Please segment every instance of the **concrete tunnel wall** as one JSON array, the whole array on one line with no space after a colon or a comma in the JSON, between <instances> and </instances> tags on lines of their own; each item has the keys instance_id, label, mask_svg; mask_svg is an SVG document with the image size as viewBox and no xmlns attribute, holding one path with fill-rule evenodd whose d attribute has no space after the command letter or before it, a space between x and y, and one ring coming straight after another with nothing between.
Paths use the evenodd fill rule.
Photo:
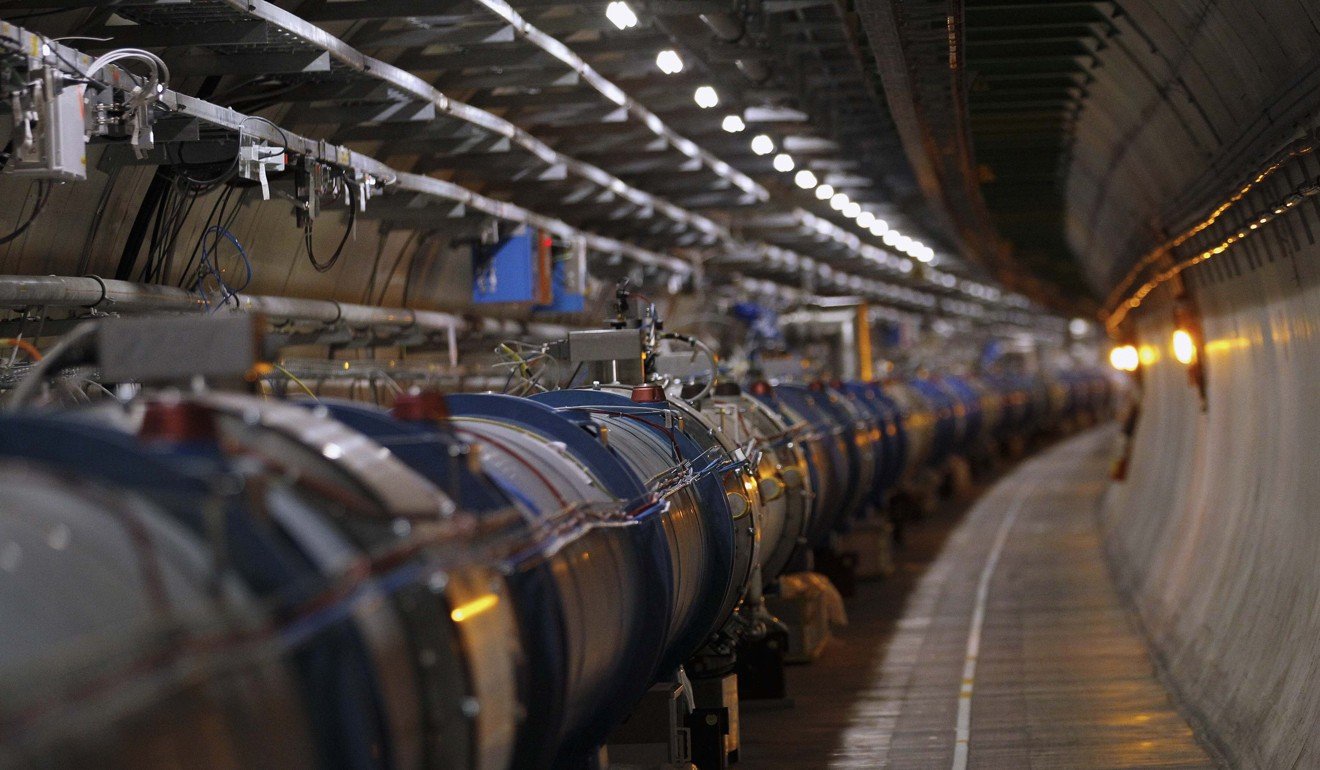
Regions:
<instances>
[{"instance_id":1,"label":"concrete tunnel wall","mask_svg":"<svg viewBox=\"0 0 1320 770\"><path fill-rule=\"evenodd\" d=\"M1310 206L1214 266L1210 261L1188 272L1188 290L1198 303L1203 323L1207 398L1205 411L1184 367L1169 352L1174 327L1171 295L1163 293L1138 310L1138 343L1145 351L1142 412L1134 437L1127 480L1113 484L1100 515L1120 587L1130 595L1170 680L1187 708L1232 765L1251 768L1320 767L1320 541L1320 468L1315 445L1320 423L1320 247L1313 243L1319 213Z\"/></svg>"}]
</instances>

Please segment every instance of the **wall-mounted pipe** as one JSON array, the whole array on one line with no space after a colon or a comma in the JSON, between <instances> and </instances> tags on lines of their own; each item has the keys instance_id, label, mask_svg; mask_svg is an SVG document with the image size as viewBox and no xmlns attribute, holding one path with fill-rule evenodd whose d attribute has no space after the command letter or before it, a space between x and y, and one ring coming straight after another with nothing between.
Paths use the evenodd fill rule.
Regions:
<instances>
[{"instance_id":1,"label":"wall-mounted pipe","mask_svg":"<svg viewBox=\"0 0 1320 770\"><path fill-rule=\"evenodd\" d=\"M414 330L431 333L447 333L452 330L459 336L512 336L552 339L567 336L569 326L503 319L473 318L437 311L379 307L325 300L255 295L245 295L239 298L239 310L262 314L275 322L299 322L332 325L342 324L359 329L385 328ZM202 312L208 307L198 295L179 288L93 277L0 275L0 309L42 308L83 308L115 313Z\"/></svg>"}]
</instances>

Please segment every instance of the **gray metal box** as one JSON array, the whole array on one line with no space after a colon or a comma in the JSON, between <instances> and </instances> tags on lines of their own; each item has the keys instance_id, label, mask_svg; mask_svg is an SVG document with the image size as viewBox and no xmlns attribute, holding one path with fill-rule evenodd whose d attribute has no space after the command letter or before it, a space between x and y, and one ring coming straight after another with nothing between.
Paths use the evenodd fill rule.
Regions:
<instances>
[{"instance_id":1,"label":"gray metal box","mask_svg":"<svg viewBox=\"0 0 1320 770\"><path fill-rule=\"evenodd\" d=\"M60 88L55 82L51 70L47 69L42 81L42 87L32 106L37 114L37 120L34 126L35 146L26 156L16 155L7 172L15 176L66 181L86 180L87 174L87 160L83 95L83 86L70 84ZM57 95L49 96L58 89Z\"/></svg>"},{"instance_id":2,"label":"gray metal box","mask_svg":"<svg viewBox=\"0 0 1320 770\"><path fill-rule=\"evenodd\" d=\"M606 329L598 330L570 331L568 338L568 357L571 363L606 361L623 361L640 360L642 353L642 341L640 329Z\"/></svg>"},{"instance_id":3,"label":"gray metal box","mask_svg":"<svg viewBox=\"0 0 1320 770\"><path fill-rule=\"evenodd\" d=\"M160 382L165 381L185 382L195 376L220 377L242 377L258 362L260 355L258 316L245 314L231 314L223 316L166 316L104 319L97 333L97 353L103 378L108 381Z\"/></svg>"}]
</instances>

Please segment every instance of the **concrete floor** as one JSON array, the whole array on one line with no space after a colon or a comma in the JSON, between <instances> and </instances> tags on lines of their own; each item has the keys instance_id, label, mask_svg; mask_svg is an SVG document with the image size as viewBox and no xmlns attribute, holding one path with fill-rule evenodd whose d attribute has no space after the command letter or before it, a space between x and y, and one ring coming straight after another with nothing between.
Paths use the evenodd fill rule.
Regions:
<instances>
[{"instance_id":1,"label":"concrete floor","mask_svg":"<svg viewBox=\"0 0 1320 770\"><path fill-rule=\"evenodd\" d=\"M770 768L1186 768L1215 766L1156 677L1145 643L1121 602L1106 568L1094 511L1106 482L1113 429L1100 428L1062 442L1011 470L968 508L955 505L910 527L895 577L863 584L848 604L851 625L838 633L818 662L789 670L794 708L743 714L743 770Z\"/></svg>"}]
</instances>

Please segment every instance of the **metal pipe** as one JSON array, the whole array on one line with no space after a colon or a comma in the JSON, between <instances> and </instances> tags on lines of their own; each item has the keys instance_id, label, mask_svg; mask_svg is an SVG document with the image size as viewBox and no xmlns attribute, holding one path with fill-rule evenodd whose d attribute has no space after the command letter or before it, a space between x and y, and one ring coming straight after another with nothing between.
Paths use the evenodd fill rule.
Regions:
<instances>
[{"instance_id":1,"label":"metal pipe","mask_svg":"<svg viewBox=\"0 0 1320 770\"><path fill-rule=\"evenodd\" d=\"M343 324L356 329L379 328L408 328L428 332L448 332L452 329L460 336L510 336L552 339L567 336L569 326L506 319L470 318L439 311L381 307L303 298L254 295L244 295L239 298L239 309L244 312L260 313L276 322L306 322L330 325ZM194 293L179 288L94 277L0 275L0 309L47 308L83 308L126 313L167 312L200 312L207 308L206 303Z\"/></svg>"},{"instance_id":2,"label":"metal pipe","mask_svg":"<svg viewBox=\"0 0 1320 770\"><path fill-rule=\"evenodd\" d=\"M52 307L61 308L89 308L112 309L127 312L201 310L206 304L196 295L174 287L145 284L95 277L35 276L9 275L0 277L0 307L9 308Z\"/></svg>"}]
</instances>

